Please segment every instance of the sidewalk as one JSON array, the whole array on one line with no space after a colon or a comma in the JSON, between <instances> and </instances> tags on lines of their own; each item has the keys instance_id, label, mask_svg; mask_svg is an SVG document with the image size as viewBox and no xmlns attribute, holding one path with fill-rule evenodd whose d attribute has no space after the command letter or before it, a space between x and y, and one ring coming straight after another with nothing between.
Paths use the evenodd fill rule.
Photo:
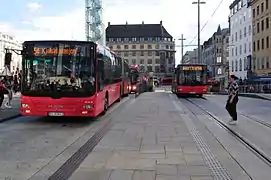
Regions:
<instances>
[{"instance_id":1,"label":"sidewalk","mask_svg":"<svg viewBox=\"0 0 271 180\"><path fill-rule=\"evenodd\" d=\"M239 93L239 96L246 97L248 97L260 99L269 100L271 101L271 94L257 93ZM227 95L227 93L225 92L210 92L207 94L222 95Z\"/></svg>"},{"instance_id":2,"label":"sidewalk","mask_svg":"<svg viewBox=\"0 0 271 180\"><path fill-rule=\"evenodd\" d=\"M14 97L13 101L12 102L12 107L13 108L9 109L4 106L5 101L6 103L7 98L4 99L3 106L2 105L3 110L0 110L0 122L6 121L20 116L19 112L20 102L20 98L18 97Z\"/></svg>"},{"instance_id":3,"label":"sidewalk","mask_svg":"<svg viewBox=\"0 0 271 180\"><path fill-rule=\"evenodd\" d=\"M70 180L86 180L90 179L95 180L178 180L210 180L214 179L209 168L204 160L203 156L181 116L179 111L175 107L167 93L144 93L138 97L138 99L117 117L113 120L115 124L93 150L73 174Z\"/></svg>"}]
</instances>

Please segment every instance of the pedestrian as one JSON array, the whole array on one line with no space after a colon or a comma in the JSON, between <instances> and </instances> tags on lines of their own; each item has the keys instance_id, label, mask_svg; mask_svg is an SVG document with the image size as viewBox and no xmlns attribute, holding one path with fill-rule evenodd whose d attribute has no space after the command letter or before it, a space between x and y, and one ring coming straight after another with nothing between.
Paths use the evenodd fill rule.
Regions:
<instances>
[{"instance_id":1,"label":"pedestrian","mask_svg":"<svg viewBox=\"0 0 271 180\"><path fill-rule=\"evenodd\" d=\"M230 119L229 124L233 125L237 123L237 104L239 100L238 95L239 87L237 82L238 78L234 75L230 75L230 79L229 77L230 83L228 93L228 98L226 106L226 109L231 117L231 121Z\"/></svg>"},{"instance_id":2,"label":"pedestrian","mask_svg":"<svg viewBox=\"0 0 271 180\"><path fill-rule=\"evenodd\" d=\"M5 104L6 107L8 108L12 108L11 103L13 96L13 90L12 92L13 87L13 83L11 82L10 81L9 87L5 86L8 93L8 98L6 103Z\"/></svg>"},{"instance_id":3,"label":"pedestrian","mask_svg":"<svg viewBox=\"0 0 271 180\"><path fill-rule=\"evenodd\" d=\"M5 89L4 82L3 80L5 79L1 78L0 81L0 109L2 110L3 109L2 106L4 99L4 93Z\"/></svg>"}]
</instances>

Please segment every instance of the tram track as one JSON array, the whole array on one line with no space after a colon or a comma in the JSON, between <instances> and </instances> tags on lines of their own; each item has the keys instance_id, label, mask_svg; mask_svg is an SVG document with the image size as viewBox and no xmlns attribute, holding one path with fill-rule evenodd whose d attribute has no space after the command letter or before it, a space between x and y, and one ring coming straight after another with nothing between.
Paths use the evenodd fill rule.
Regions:
<instances>
[{"instance_id":1,"label":"tram track","mask_svg":"<svg viewBox=\"0 0 271 180\"><path fill-rule=\"evenodd\" d=\"M232 134L237 140L243 144L248 148L257 156L261 159L268 165L271 167L271 157L270 157L264 152L254 144L246 138L241 135L237 132L235 131L224 122L212 113L207 110L194 102L190 99L186 98L182 98L185 100L202 111L212 119L221 127ZM249 119L269 128L271 128L271 126L270 124L258 119L259 120L254 119L250 117L246 117ZM187 107L192 114L193 114L193 110L190 109L192 108ZM242 115L244 116L243 113ZM203 99L205 99L204 97Z\"/></svg>"}]
</instances>

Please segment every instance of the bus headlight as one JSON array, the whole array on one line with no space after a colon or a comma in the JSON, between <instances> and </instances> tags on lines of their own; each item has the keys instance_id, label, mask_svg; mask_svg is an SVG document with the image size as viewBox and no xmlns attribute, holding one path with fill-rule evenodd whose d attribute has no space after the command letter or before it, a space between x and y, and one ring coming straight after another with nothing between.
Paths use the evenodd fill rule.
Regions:
<instances>
[{"instance_id":1,"label":"bus headlight","mask_svg":"<svg viewBox=\"0 0 271 180\"><path fill-rule=\"evenodd\" d=\"M136 90L136 86L135 85L131 88L134 90Z\"/></svg>"},{"instance_id":2,"label":"bus headlight","mask_svg":"<svg viewBox=\"0 0 271 180\"><path fill-rule=\"evenodd\" d=\"M29 108L29 105L27 104L22 103L21 106L23 108Z\"/></svg>"}]
</instances>

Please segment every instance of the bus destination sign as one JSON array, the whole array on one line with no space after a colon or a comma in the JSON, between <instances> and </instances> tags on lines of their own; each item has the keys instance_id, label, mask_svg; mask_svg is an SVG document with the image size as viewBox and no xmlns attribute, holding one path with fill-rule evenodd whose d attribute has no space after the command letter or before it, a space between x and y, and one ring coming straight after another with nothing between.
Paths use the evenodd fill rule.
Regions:
<instances>
[{"instance_id":1,"label":"bus destination sign","mask_svg":"<svg viewBox=\"0 0 271 180\"><path fill-rule=\"evenodd\" d=\"M76 55L78 51L78 49L76 48L60 48L62 49L56 48L39 48L35 47L34 50L34 55L37 56L43 56L56 55L60 54L61 55Z\"/></svg>"},{"instance_id":2,"label":"bus destination sign","mask_svg":"<svg viewBox=\"0 0 271 180\"><path fill-rule=\"evenodd\" d=\"M203 69L203 67L201 66L182 66L182 70L187 71L202 71Z\"/></svg>"}]
</instances>

